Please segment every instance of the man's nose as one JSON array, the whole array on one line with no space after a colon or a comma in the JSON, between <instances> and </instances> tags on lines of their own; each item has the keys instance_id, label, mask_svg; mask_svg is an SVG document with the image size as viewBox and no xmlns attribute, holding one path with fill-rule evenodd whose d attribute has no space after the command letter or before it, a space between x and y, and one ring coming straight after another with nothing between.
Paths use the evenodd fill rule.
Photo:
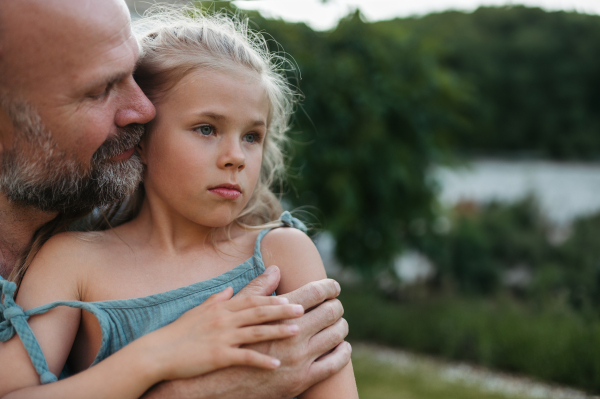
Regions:
<instances>
[{"instance_id":1,"label":"man's nose","mask_svg":"<svg viewBox=\"0 0 600 399\"><path fill-rule=\"evenodd\" d=\"M147 123L153 119L156 113L155 107L142 91L133 78L133 75L127 78L125 87L122 93L122 99L120 107L117 111L115 118L115 122L117 126L122 127L132 124L132 123L143 124Z\"/></svg>"}]
</instances>

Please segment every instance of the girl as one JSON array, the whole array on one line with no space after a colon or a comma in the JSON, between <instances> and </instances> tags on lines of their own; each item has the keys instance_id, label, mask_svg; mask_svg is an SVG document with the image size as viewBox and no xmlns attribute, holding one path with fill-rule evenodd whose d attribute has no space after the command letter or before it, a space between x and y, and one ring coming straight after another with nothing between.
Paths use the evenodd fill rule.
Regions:
<instances>
[{"instance_id":1,"label":"girl","mask_svg":"<svg viewBox=\"0 0 600 399\"><path fill-rule=\"evenodd\" d=\"M270 297L251 304L239 299L223 302L263 271L265 263L279 265L282 277L277 293L287 293L313 280L326 278L321 260L311 240L300 230L305 226L285 212L276 222L282 208L270 189L283 170L282 146L293 104L293 93L278 69L276 58L267 51L263 39L225 17L205 17L192 9L162 11L140 22L141 58L135 77L158 111L137 149L144 167L143 184L133 197L109 210L109 219L114 220L116 214L128 221L114 228L99 232L58 234L49 240L34 257L22 281L18 302L25 309L37 308L28 323L38 340L25 332L21 337L33 361L15 358L14 371L1 384L6 393L37 382L36 370L43 383L54 381L60 372L64 377L96 364L130 342L179 318L196 328L197 338L182 336L181 344L155 355L146 373L107 384L96 383L99 397L137 397L157 381L197 375L234 364L247 364L267 368L279 365L276 360L239 347L243 344L292 336L298 329L292 325L244 327L280 319L297 317L304 311ZM350 363L344 370L300 395L304 398L349 398L358 397ZM11 303L15 287L4 284L4 316L18 329L26 330L18 308ZM207 321L198 328L193 308L211 296L211 306L227 308L229 316L220 318L209 312L202 315ZM175 364L188 366L184 373L174 374ZM155 337L138 339L150 348ZM197 345L203 338L219 347Z\"/></svg>"}]
</instances>

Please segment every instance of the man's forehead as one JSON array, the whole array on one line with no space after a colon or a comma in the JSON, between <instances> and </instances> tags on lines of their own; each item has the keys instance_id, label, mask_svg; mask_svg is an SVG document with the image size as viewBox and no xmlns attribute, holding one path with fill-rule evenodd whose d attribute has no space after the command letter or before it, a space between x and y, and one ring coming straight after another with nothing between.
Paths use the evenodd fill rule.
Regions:
<instances>
[{"instance_id":1,"label":"man's forehead","mask_svg":"<svg viewBox=\"0 0 600 399\"><path fill-rule=\"evenodd\" d=\"M118 58L131 58L121 60L122 64L134 64L137 56L137 45L132 35L128 11L122 0L21 0L0 2L0 25L4 35L0 42L3 63L12 64L14 76L10 77L25 82L35 80L46 72L70 74L74 76L63 76L70 79L80 78L86 66L105 63Z\"/></svg>"},{"instance_id":2,"label":"man's forehead","mask_svg":"<svg viewBox=\"0 0 600 399\"><path fill-rule=\"evenodd\" d=\"M80 35L93 34L99 32L118 35L124 26L130 29L129 22L130 20L128 10L123 0L21 0L17 1L0 1L0 18L5 32L11 39L15 40L22 36L30 36L49 35L48 39L70 37L77 35L74 39L81 39Z\"/></svg>"}]
</instances>

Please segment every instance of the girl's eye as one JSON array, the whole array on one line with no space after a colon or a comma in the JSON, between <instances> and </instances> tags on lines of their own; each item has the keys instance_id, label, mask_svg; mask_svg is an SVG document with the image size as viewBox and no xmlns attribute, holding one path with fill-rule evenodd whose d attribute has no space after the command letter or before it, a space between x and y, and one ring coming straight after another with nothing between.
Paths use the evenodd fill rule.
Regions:
<instances>
[{"instance_id":1,"label":"girl's eye","mask_svg":"<svg viewBox=\"0 0 600 399\"><path fill-rule=\"evenodd\" d=\"M201 134L201 135L208 136L214 133L214 127L209 125L204 125L197 127L195 130Z\"/></svg>"},{"instance_id":2,"label":"girl's eye","mask_svg":"<svg viewBox=\"0 0 600 399\"><path fill-rule=\"evenodd\" d=\"M245 135L244 134L243 140L249 143L254 143L259 142L260 137L259 136L257 133L249 133Z\"/></svg>"}]
</instances>

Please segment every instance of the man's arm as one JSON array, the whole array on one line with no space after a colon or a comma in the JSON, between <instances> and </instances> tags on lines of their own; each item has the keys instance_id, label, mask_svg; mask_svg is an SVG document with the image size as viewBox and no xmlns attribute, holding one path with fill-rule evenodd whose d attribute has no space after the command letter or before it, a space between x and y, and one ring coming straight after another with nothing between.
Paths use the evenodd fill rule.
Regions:
<instances>
[{"instance_id":1,"label":"man's arm","mask_svg":"<svg viewBox=\"0 0 600 399\"><path fill-rule=\"evenodd\" d=\"M250 399L288 399L299 394L315 384L331 376L341 370L350 360L351 346L343 341L348 331L347 322L341 318L344 309L336 298L340 292L339 284L332 280L320 280L309 284L282 296L288 298L290 302L303 305L305 309L313 309L294 321L300 328L300 332L295 337L251 346L251 348L281 360L281 368L268 371L246 367L232 367L189 379L169 381L161 383L146 393L144 399L168 398L231 399L241 398ZM271 267L267 272L253 281L238 294L247 296L258 295L267 295L274 291L279 282L280 277L279 268ZM322 355L334 349L325 356Z\"/></svg>"}]
</instances>

